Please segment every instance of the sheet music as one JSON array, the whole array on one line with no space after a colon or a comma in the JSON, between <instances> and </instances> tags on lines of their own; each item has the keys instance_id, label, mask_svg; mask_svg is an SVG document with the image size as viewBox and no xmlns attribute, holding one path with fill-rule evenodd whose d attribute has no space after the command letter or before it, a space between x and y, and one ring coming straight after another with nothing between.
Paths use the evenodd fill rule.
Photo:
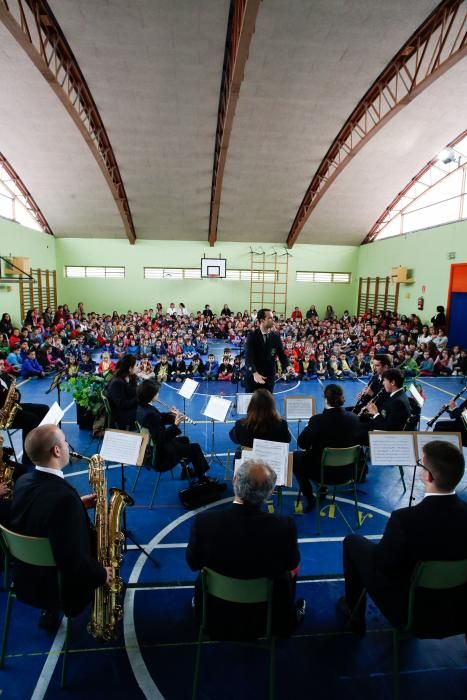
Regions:
<instances>
[{"instance_id":1,"label":"sheet music","mask_svg":"<svg viewBox=\"0 0 467 700\"><path fill-rule=\"evenodd\" d=\"M250 459L253 457L259 458L265 461L277 475L276 486L286 486L288 469L288 459L289 445L285 443L273 441L254 439L253 444L253 450L244 457Z\"/></svg>"},{"instance_id":2,"label":"sheet music","mask_svg":"<svg viewBox=\"0 0 467 700\"><path fill-rule=\"evenodd\" d=\"M54 402L43 419L39 425L50 425L48 424L57 425L61 421L64 415L64 411L62 410L57 402Z\"/></svg>"},{"instance_id":3,"label":"sheet music","mask_svg":"<svg viewBox=\"0 0 467 700\"><path fill-rule=\"evenodd\" d=\"M238 415L246 415L251 398L253 394L251 393L237 393L237 406L236 410Z\"/></svg>"},{"instance_id":4,"label":"sheet music","mask_svg":"<svg viewBox=\"0 0 467 700\"><path fill-rule=\"evenodd\" d=\"M178 393L181 397L187 399L185 400L190 400L198 387L200 383L187 377L183 383Z\"/></svg>"},{"instance_id":5,"label":"sheet music","mask_svg":"<svg viewBox=\"0 0 467 700\"><path fill-rule=\"evenodd\" d=\"M216 420L220 422L225 422L226 418L228 412L232 402L228 400L222 398L218 396L211 396L203 412L202 413L207 417Z\"/></svg>"},{"instance_id":6,"label":"sheet music","mask_svg":"<svg viewBox=\"0 0 467 700\"><path fill-rule=\"evenodd\" d=\"M417 458L415 452L414 438L412 433L369 432L369 442L371 458L371 464L374 466L384 466L388 465L397 466L415 466Z\"/></svg>"},{"instance_id":7,"label":"sheet music","mask_svg":"<svg viewBox=\"0 0 467 700\"><path fill-rule=\"evenodd\" d=\"M314 401L312 397L287 397L285 400L285 416L287 420L293 419L304 420L308 420L314 413Z\"/></svg>"},{"instance_id":8,"label":"sheet music","mask_svg":"<svg viewBox=\"0 0 467 700\"><path fill-rule=\"evenodd\" d=\"M426 444L435 440L439 440L447 442L454 445L458 449L462 450L461 433L425 432L417 432L415 435L417 446L418 456L420 460L422 456L423 448Z\"/></svg>"},{"instance_id":9,"label":"sheet music","mask_svg":"<svg viewBox=\"0 0 467 700\"><path fill-rule=\"evenodd\" d=\"M409 385L409 390L413 397L417 402L420 408L422 408L424 404L425 400L417 389L414 384Z\"/></svg>"},{"instance_id":10,"label":"sheet music","mask_svg":"<svg viewBox=\"0 0 467 700\"><path fill-rule=\"evenodd\" d=\"M105 430L104 437L100 452L100 456L105 460L130 465L137 465L143 436L137 433L132 433L124 431L112 430Z\"/></svg>"}]
</instances>

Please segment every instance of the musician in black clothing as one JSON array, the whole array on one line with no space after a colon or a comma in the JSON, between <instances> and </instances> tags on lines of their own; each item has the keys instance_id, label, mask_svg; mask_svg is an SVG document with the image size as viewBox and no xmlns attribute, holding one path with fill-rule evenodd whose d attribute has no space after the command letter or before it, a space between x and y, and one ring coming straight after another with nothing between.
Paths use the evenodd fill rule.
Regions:
<instances>
[{"instance_id":1,"label":"musician in black clothing","mask_svg":"<svg viewBox=\"0 0 467 700\"><path fill-rule=\"evenodd\" d=\"M246 392L252 393L259 388L266 388L272 393L274 389L274 381L276 369L276 359L278 357L283 371L289 368L289 362L285 354L279 334L271 330L274 325L273 315L270 309L260 309L257 314L257 319L259 323L259 327L248 334L245 347L245 368L246 372L245 383Z\"/></svg>"},{"instance_id":2,"label":"musician in black clothing","mask_svg":"<svg viewBox=\"0 0 467 700\"><path fill-rule=\"evenodd\" d=\"M357 396L357 403L353 409L349 409L366 420L368 414L362 410L369 402L378 396L377 405L381 405L385 395L380 391L384 389L382 376L384 371L390 368L391 362L388 355L377 355L374 360L374 373L368 384Z\"/></svg>"},{"instance_id":3,"label":"musician in black clothing","mask_svg":"<svg viewBox=\"0 0 467 700\"><path fill-rule=\"evenodd\" d=\"M113 417L118 429L126 429L133 430L136 417L136 409L137 405L136 392L137 379L135 371L136 365L136 357L132 355L124 355L117 364L115 372L105 391L109 401Z\"/></svg>"},{"instance_id":4,"label":"musician in black clothing","mask_svg":"<svg viewBox=\"0 0 467 700\"><path fill-rule=\"evenodd\" d=\"M410 405L409 400L403 389L403 376L400 370L394 368L386 370L383 374L383 382L385 391L388 395L383 402L380 408L371 401L366 408L371 418L368 424L368 430L375 430L398 431L403 430L406 423L412 411Z\"/></svg>"},{"instance_id":5,"label":"musician in black clothing","mask_svg":"<svg viewBox=\"0 0 467 700\"><path fill-rule=\"evenodd\" d=\"M22 429L23 447L23 454L22 461L23 465L31 465L33 464L26 451L24 445L25 440L29 432L38 426L49 410L49 406L44 404L32 403L21 403L21 395L18 389L15 393L15 402L20 403L20 410L17 411L12 425L12 429ZM0 358L0 408L3 408L13 378L5 372L4 365L4 359Z\"/></svg>"},{"instance_id":6,"label":"musician in black clothing","mask_svg":"<svg viewBox=\"0 0 467 700\"><path fill-rule=\"evenodd\" d=\"M305 512L309 511L314 507L316 500L310 482L320 480L322 454L325 447L340 448L349 447L360 444L363 425L357 416L343 408L344 396L341 387L335 384L330 384L324 389L325 408L323 413L311 417L307 426L298 437L298 445L305 452L294 452L293 470L306 501ZM332 469L332 474L326 475L326 483L332 483L333 474L340 483L345 479L354 477L353 466L345 466Z\"/></svg>"},{"instance_id":7,"label":"musician in black clothing","mask_svg":"<svg viewBox=\"0 0 467 700\"><path fill-rule=\"evenodd\" d=\"M467 428L462 417L462 412L467 410L467 399L465 399L458 407L454 400L450 400L446 406L447 412L450 420L438 420L433 429L434 432L460 432L462 436L462 442L463 446L467 446Z\"/></svg>"},{"instance_id":8,"label":"musician in black clothing","mask_svg":"<svg viewBox=\"0 0 467 700\"><path fill-rule=\"evenodd\" d=\"M291 437L287 423L278 413L275 403L274 398L266 388L256 390L252 396L248 406L246 417L236 421L235 425L230 431L229 435L232 441L237 444L244 447L253 447L253 442L255 438L265 440L290 443Z\"/></svg>"},{"instance_id":9,"label":"musician in black clothing","mask_svg":"<svg viewBox=\"0 0 467 700\"><path fill-rule=\"evenodd\" d=\"M183 415L174 408L171 413L163 413L150 403L157 398L161 385L155 380L145 380L137 387L137 397L138 405L136 413L136 420L143 427L147 428L156 446L156 471L166 471L172 468L183 459L192 463L194 474L199 481L216 481L205 476L210 467L198 443L191 443L188 437L181 435L180 424L184 419Z\"/></svg>"}]
</instances>

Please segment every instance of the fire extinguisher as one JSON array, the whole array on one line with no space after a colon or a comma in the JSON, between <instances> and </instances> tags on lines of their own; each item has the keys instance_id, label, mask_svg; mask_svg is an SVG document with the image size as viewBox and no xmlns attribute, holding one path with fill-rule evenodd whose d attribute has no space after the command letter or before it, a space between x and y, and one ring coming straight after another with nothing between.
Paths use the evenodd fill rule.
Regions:
<instances>
[{"instance_id":1,"label":"fire extinguisher","mask_svg":"<svg viewBox=\"0 0 467 700\"><path fill-rule=\"evenodd\" d=\"M424 308L424 297L422 296L418 298L417 302L417 306L418 310L423 310Z\"/></svg>"}]
</instances>

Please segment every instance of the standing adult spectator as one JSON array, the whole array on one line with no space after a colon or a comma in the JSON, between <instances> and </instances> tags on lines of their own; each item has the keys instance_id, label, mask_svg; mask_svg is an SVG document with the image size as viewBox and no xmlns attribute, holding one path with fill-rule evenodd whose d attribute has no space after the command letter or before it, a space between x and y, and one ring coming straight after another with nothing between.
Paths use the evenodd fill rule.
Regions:
<instances>
[{"instance_id":1,"label":"standing adult spectator","mask_svg":"<svg viewBox=\"0 0 467 700\"><path fill-rule=\"evenodd\" d=\"M436 309L437 313L431 318L431 322L435 329L441 328L445 329L446 325L446 317L445 313L444 306L438 305Z\"/></svg>"},{"instance_id":2,"label":"standing adult spectator","mask_svg":"<svg viewBox=\"0 0 467 700\"><path fill-rule=\"evenodd\" d=\"M289 362L285 354L280 335L272 330L274 325L273 315L270 309L260 309L257 314L258 327L248 335L245 347L245 368L246 372L245 383L246 392L252 393L258 388L267 388L272 394L274 389L274 380L277 367L276 360L278 359L284 372L289 366Z\"/></svg>"},{"instance_id":3,"label":"standing adult spectator","mask_svg":"<svg viewBox=\"0 0 467 700\"><path fill-rule=\"evenodd\" d=\"M123 429L133 429L136 416L137 401L136 394L137 377L136 376L136 357L133 355L124 355L118 362L113 376L106 388L106 392L112 412L113 417L118 428Z\"/></svg>"}]
</instances>

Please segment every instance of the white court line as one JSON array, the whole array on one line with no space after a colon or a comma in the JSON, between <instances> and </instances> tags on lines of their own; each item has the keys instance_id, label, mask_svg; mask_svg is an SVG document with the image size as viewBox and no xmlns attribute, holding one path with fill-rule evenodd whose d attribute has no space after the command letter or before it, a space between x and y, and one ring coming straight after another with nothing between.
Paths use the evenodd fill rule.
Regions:
<instances>
[{"instance_id":1,"label":"white court line","mask_svg":"<svg viewBox=\"0 0 467 700\"><path fill-rule=\"evenodd\" d=\"M345 539L345 536L336 536L334 537L320 537L298 538L298 544L318 543L341 542ZM180 549L188 547L188 542L182 542L180 543L164 543L155 545L154 549ZM378 540L382 538L383 534L375 534L373 535L365 535L365 538L371 540ZM140 548L136 545L128 545L127 550L136 550ZM144 545L141 547L146 548L150 545Z\"/></svg>"},{"instance_id":2,"label":"white court line","mask_svg":"<svg viewBox=\"0 0 467 700\"><path fill-rule=\"evenodd\" d=\"M63 617L50 651L48 655L30 700L42 700L45 696L53 674L61 655L59 652L62 650L64 644L66 633L66 618Z\"/></svg>"},{"instance_id":3,"label":"white court line","mask_svg":"<svg viewBox=\"0 0 467 700\"><path fill-rule=\"evenodd\" d=\"M300 379L295 385L283 390L279 391L274 391L274 395L278 395L280 394L289 392L296 389L301 385ZM200 396L209 397L218 394L207 394L199 392L195 392L194 396ZM171 386L170 384L164 383L166 387L178 393L177 387ZM236 398L237 394L230 395L226 394L222 394L222 398Z\"/></svg>"},{"instance_id":4,"label":"white court line","mask_svg":"<svg viewBox=\"0 0 467 700\"><path fill-rule=\"evenodd\" d=\"M194 584L192 585L176 585L143 587L136 587L131 590L142 592L149 591L181 590L188 589L194 589ZM307 584L337 582L343 581L345 577L341 577L327 578L313 579L307 580L297 580L296 584Z\"/></svg>"}]
</instances>

